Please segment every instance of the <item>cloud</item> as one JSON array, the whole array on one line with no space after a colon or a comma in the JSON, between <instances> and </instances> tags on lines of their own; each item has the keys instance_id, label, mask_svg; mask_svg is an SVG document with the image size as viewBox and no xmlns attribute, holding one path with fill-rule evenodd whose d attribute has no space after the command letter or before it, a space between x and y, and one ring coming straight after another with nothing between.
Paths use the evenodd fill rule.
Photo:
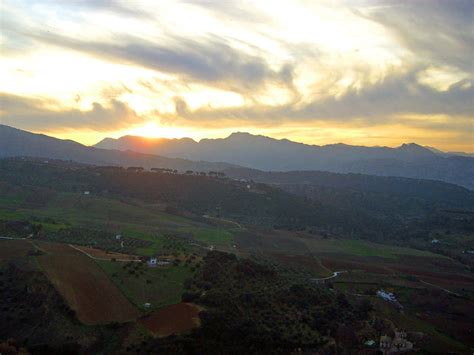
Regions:
<instances>
[{"instance_id":1,"label":"cloud","mask_svg":"<svg viewBox=\"0 0 474 355\"><path fill-rule=\"evenodd\" d=\"M108 42L102 42L86 41L74 38L62 36L48 31L39 31L35 33L25 33L25 35L38 41L83 52L93 56L116 62L132 64L165 73L173 74L185 80L203 83L240 92L245 92L249 89L255 90L269 82L276 82L292 88L292 68L290 63L283 65L280 70L273 70L266 61L260 57L233 48L225 39L214 36L209 36L200 40L168 36L167 45L131 36L119 36Z\"/></svg>"},{"instance_id":2,"label":"cloud","mask_svg":"<svg viewBox=\"0 0 474 355\"><path fill-rule=\"evenodd\" d=\"M99 131L108 131L127 127L131 125L143 123L143 118L139 116L124 103L114 99L110 100L109 105L104 107L101 103L94 102L89 110L83 111L76 109L55 109L49 108L58 104L52 100L23 97L4 93L0 95L0 121L2 124L14 126L19 128L44 131L62 129L80 129L82 128Z\"/></svg>"},{"instance_id":3,"label":"cloud","mask_svg":"<svg viewBox=\"0 0 474 355\"><path fill-rule=\"evenodd\" d=\"M183 99L176 100L176 115L163 115L163 120L175 121L180 118L191 121L195 123L211 121L215 124L219 121L239 120L241 122L252 121L256 124L280 124L287 121L309 121L313 120L338 121L355 121L369 125L392 121L395 117L409 114L416 115L444 115L453 117L474 117L474 108L472 99L474 95L474 81L469 79L454 83L447 91L439 91L419 83L416 76L423 68L405 73L393 74L372 85L365 85L361 88L350 87L344 94L337 97L331 96L302 105L297 102L278 106L272 106L255 104L243 107L212 109L206 107L193 111L188 110L186 103Z\"/></svg>"},{"instance_id":4,"label":"cloud","mask_svg":"<svg viewBox=\"0 0 474 355\"><path fill-rule=\"evenodd\" d=\"M385 6L377 6L367 15L370 19L378 22L393 33L406 47L411 50L418 60L435 64L454 66L467 72L473 74L472 60L474 56L474 42L471 37L474 30L473 16L474 10L474 2L470 0L447 1L443 0L419 1L399 1L389 0L377 3Z\"/></svg>"},{"instance_id":5,"label":"cloud","mask_svg":"<svg viewBox=\"0 0 474 355\"><path fill-rule=\"evenodd\" d=\"M323 1L314 8L311 2L297 2L292 10L293 3L244 5L237 0L219 2L192 0L158 5L145 16L140 4L133 8L127 1L79 0L64 5L60 0L52 0L30 10L25 5L18 11L12 10L2 20L2 28L9 38L6 48L27 59L30 50L46 57L62 50L72 57L81 52L85 62L93 57L103 63L126 64L113 67L118 73L106 77L106 83L86 67L73 69L92 77L90 87L116 87L119 80L126 82L127 92L108 90L105 96L110 97L107 105L95 103L89 110L51 109L55 104L18 96L2 97L2 120L12 123L22 122L24 128L82 127L100 130L110 130L143 121L125 102L141 112L150 110L166 124L224 127L238 122L250 126L296 123L309 126L316 122L372 127L397 122L426 129L469 131L469 121L473 119L474 76L473 71L474 44L472 40L474 3L469 0L448 1L444 0L420 1L370 0L330 2L328 12ZM232 93L242 100L232 100L217 94L212 98L211 92ZM87 94L89 87L80 87L79 94ZM32 70L41 70L42 62ZM71 89L70 98L78 94ZM62 78L51 78L61 82Z\"/></svg>"}]
</instances>

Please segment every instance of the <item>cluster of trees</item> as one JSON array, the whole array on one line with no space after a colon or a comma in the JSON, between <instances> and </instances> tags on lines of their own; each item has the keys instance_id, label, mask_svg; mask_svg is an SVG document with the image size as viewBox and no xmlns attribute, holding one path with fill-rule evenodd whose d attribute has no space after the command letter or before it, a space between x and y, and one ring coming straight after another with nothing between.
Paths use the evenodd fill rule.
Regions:
<instances>
[{"instance_id":1,"label":"cluster of trees","mask_svg":"<svg viewBox=\"0 0 474 355\"><path fill-rule=\"evenodd\" d=\"M72 339L67 339L68 334L74 334L75 314L41 272L33 270L24 266L16 266L19 260L6 264L0 263L0 340L15 339L18 346L27 347L32 353L39 352L47 340L51 353L62 353L64 346L73 347L76 352L79 348L79 344L73 344Z\"/></svg>"},{"instance_id":2,"label":"cluster of trees","mask_svg":"<svg viewBox=\"0 0 474 355\"><path fill-rule=\"evenodd\" d=\"M173 174L177 174L179 170L167 168L151 168L150 170L154 172L167 173Z\"/></svg>"},{"instance_id":3,"label":"cluster of trees","mask_svg":"<svg viewBox=\"0 0 474 355\"><path fill-rule=\"evenodd\" d=\"M108 166L103 168L99 167L94 170L99 170L118 172L125 170L129 172L140 173L144 172L146 170L142 167L138 167L134 166L128 167L125 169L122 167L112 167ZM209 172L186 170L183 174L190 175L207 176L216 177L220 177L222 178L226 176L226 174L222 172L209 171ZM180 172L176 169L164 168L151 168L150 171L157 173L177 174Z\"/></svg>"},{"instance_id":4,"label":"cluster of trees","mask_svg":"<svg viewBox=\"0 0 474 355\"><path fill-rule=\"evenodd\" d=\"M189 335L141 344L142 351L154 349L165 352L178 349L185 353L192 349L194 353L290 353L296 349L315 351L323 348L356 349L362 347L362 342L357 333L367 319L372 309L371 302L352 300L342 293L335 294L324 286L318 286L297 282L288 275L284 275L268 266L246 259L239 259L233 255L215 251L207 254L201 269L197 271L194 278L186 283L187 290L183 296L184 301L191 301L205 306L206 310L200 314L201 327ZM336 341L336 345L329 345L332 339Z\"/></svg>"}]
</instances>

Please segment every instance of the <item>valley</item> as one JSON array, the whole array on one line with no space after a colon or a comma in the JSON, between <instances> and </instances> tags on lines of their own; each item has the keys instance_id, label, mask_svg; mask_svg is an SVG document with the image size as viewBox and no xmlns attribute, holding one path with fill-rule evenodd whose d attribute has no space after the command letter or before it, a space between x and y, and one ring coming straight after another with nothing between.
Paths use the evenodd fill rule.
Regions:
<instances>
[{"instance_id":1,"label":"valley","mask_svg":"<svg viewBox=\"0 0 474 355\"><path fill-rule=\"evenodd\" d=\"M428 351L454 351L465 353L473 344L470 329L474 289L471 263L458 254L442 253L422 237L411 239L361 238L347 233L336 224L307 224L305 204L314 203L263 185L255 185L248 191L245 183L225 178L114 170L113 176L106 169L56 161L44 162L28 158L1 161L0 234L6 239L1 240L0 267L7 276L12 267L37 273L47 280L67 306L66 316L75 340L94 334L92 343L74 344L85 351L104 344L103 334L113 330L117 337L109 346L116 351L127 348L140 352L155 346L167 352L185 348L188 341L199 342L203 352L217 345L209 341L222 320L232 316L236 322L226 323L224 332L219 336L220 346L233 347L235 337L239 337L243 348L255 346L257 333L261 348L276 346L282 350L300 346L332 349L347 346L364 349L364 342L397 329L403 329L416 338L416 347ZM269 207L273 198L286 207L288 226L272 227L268 222L281 212ZM35 350L40 344L34 343L36 328L29 328L33 335L26 338L17 333L18 341ZM397 303L387 302L376 295L380 289L397 295ZM338 312L348 307L345 315L328 316L333 301L346 305L337 307ZM445 220L452 236L464 234L469 239L469 229L455 229ZM162 265L151 267L147 264L152 256L164 261ZM326 322L341 316L348 328ZM252 327L242 339L240 321ZM432 211L420 208L419 217L430 218ZM259 311L249 319L248 307L258 307ZM3 289L5 302L14 302L7 294L11 291ZM366 226L369 235L381 227ZM263 210L258 207L262 199L269 202ZM277 303L285 313L274 312ZM159 192L162 185L166 186L166 195ZM107 180L107 187L100 182L103 175ZM57 346L70 346L61 339ZM454 206L463 200L457 200L445 206ZM319 304L316 310L306 302ZM468 194L463 197L467 202L472 197ZM227 196L238 196L238 202ZM144 186L150 192L141 193ZM257 217L264 223L255 223Z\"/></svg>"}]
</instances>

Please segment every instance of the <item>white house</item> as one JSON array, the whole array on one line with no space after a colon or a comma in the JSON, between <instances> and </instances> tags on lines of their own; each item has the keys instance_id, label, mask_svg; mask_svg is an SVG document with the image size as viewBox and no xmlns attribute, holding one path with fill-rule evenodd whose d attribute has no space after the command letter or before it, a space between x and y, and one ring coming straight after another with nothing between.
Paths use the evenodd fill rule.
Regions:
<instances>
[{"instance_id":1,"label":"white house","mask_svg":"<svg viewBox=\"0 0 474 355\"><path fill-rule=\"evenodd\" d=\"M364 344L367 346L372 347L377 344L376 343L374 340L371 339L367 340Z\"/></svg>"},{"instance_id":2,"label":"white house","mask_svg":"<svg viewBox=\"0 0 474 355\"><path fill-rule=\"evenodd\" d=\"M168 265L172 262L170 260L166 259L159 259L155 257L151 257L147 262L147 265L150 267L163 266Z\"/></svg>"},{"instance_id":3,"label":"white house","mask_svg":"<svg viewBox=\"0 0 474 355\"><path fill-rule=\"evenodd\" d=\"M153 267L157 265L158 261L158 259L156 258L151 258L147 261L147 265L151 267Z\"/></svg>"},{"instance_id":4,"label":"white house","mask_svg":"<svg viewBox=\"0 0 474 355\"><path fill-rule=\"evenodd\" d=\"M378 290L376 294L383 299L390 302L397 302L397 300L394 294L393 293L382 290Z\"/></svg>"}]
</instances>

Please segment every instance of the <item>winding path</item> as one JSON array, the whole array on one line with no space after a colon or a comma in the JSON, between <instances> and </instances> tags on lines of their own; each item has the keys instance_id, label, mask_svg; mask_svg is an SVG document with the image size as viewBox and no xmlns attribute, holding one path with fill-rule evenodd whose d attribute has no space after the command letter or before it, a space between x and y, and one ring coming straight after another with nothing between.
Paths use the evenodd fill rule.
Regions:
<instances>
[{"instance_id":1,"label":"winding path","mask_svg":"<svg viewBox=\"0 0 474 355\"><path fill-rule=\"evenodd\" d=\"M314 281L316 282L329 280L334 278L343 273L349 272L345 270L343 271L339 271L333 272L333 275L323 278L311 278L310 281Z\"/></svg>"},{"instance_id":2,"label":"winding path","mask_svg":"<svg viewBox=\"0 0 474 355\"><path fill-rule=\"evenodd\" d=\"M207 215L202 216L207 219L215 220L224 222L232 224L236 226L240 229L245 229L241 224L235 221L221 218L214 217Z\"/></svg>"},{"instance_id":3,"label":"winding path","mask_svg":"<svg viewBox=\"0 0 474 355\"><path fill-rule=\"evenodd\" d=\"M11 240L27 240L32 238L33 236L34 235L29 235L31 236L21 238L11 237L0 237L0 239Z\"/></svg>"}]
</instances>

